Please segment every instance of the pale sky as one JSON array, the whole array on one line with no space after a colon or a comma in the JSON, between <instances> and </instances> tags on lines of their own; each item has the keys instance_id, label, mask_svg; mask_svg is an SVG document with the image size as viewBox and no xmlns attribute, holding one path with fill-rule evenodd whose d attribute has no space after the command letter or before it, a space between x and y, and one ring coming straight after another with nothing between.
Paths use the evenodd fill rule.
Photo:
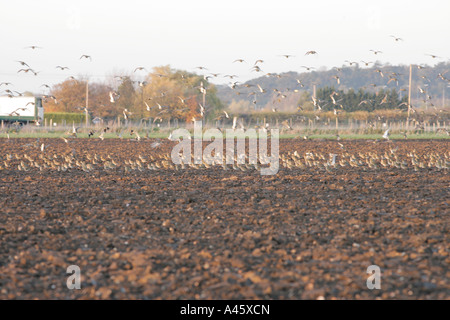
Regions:
<instances>
[{"instance_id":1,"label":"pale sky","mask_svg":"<svg viewBox=\"0 0 450 320\"><path fill-rule=\"evenodd\" d=\"M343 65L345 60L358 61L377 61L393 64L433 64L450 59L450 18L450 0L409 1L388 0L368 1L345 0L335 1L318 0L312 1L275 0L243 1L232 0L222 1L179 0L149 1L128 0L124 1L59 1L43 0L37 1L3 0L0 13L0 82L12 82L11 90L45 93L42 84L53 85L71 76L88 75L94 81L104 81L113 75L125 72L132 73L136 67L143 66L150 72L153 67L169 64L174 68L205 74L221 73L212 83L230 83L224 74L235 74L240 76L234 80L242 82L264 75L250 70L257 58L265 61L260 66L264 73L279 73L289 71L304 72L303 66L330 68ZM33 70L41 72L36 75L16 71L22 68L18 60L26 61ZM136 77L142 79L147 72L137 71ZM92 62L79 57L84 54L92 56ZM304 55L309 50L317 51L318 55ZM239 58L245 59L247 63L232 63ZM375 56L370 50L379 50L384 53ZM63 71L56 69L57 65L71 68ZM25 47L33 45L43 48L33 50ZM426 54L433 54L441 57L434 59ZM5 86L0 86L0 94L4 94ZM198 70L198 66L207 67L206 71ZM391 34L404 40L395 41ZM285 54L295 56L286 59Z\"/></svg>"}]
</instances>

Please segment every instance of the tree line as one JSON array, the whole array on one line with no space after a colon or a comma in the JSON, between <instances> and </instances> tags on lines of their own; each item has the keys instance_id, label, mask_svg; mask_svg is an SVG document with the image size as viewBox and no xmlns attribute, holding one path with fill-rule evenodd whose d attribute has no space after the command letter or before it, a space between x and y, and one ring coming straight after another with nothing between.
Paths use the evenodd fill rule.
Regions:
<instances>
[{"instance_id":1,"label":"tree line","mask_svg":"<svg viewBox=\"0 0 450 320\"><path fill-rule=\"evenodd\" d=\"M99 117L105 119L121 118L135 120L147 119L155 122L172 119L187 120L206 118L210 119L216 117L224 107L217 95L217 90L215 86L199 75L181 70L176 70L168 66L154 67L152 72L148 73L142 81L135 80L133 75L125 75L115 76L112 84L88 81L88 79L68 79L53 86L48 95L44 95L44 107L46 112L82 113L86 111L86 93L88 88L88 106L87 110L91 118Z\"/></svg>"}]
</instances>

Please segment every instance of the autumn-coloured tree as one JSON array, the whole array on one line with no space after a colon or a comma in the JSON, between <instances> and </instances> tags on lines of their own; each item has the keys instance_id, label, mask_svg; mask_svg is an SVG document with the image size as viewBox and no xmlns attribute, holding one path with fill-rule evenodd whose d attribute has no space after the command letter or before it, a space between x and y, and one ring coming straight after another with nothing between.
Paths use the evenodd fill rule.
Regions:
<instances>
[{"instance_id":1,"label":"autumn-coloured tree","mask_svg":"<svg viewBox=\"0 0 450 320\"><path fill-rule=\"evenodd\" d=\"M83 107L86 105L86 80L67 80L63 82L55 85L54 85L49 94L55 98L55 99L50 98L44 99L44 108L45 112L70 112L72 113L81 112Z\"/></svg>"},{"instance_id":2,"label":"autumn-coloured tree","mask_svg":"<svg viewBox=\"0 0 450 320\"><path fill-rule=\"evenodd\" d=\"M131 78L127 76L127 77L123 78L121 83L118 88L117 92L118 96L114 104L115 109L118 115L122 115L125 109L133 113L134 115L135 111L135 101L136 91L133 82Z\"/></svg>"},{"instance_id":3,"label":"autumn-coloured tree","mask_svg":"<svg viewBox=\"0 0 450 320\"><path fill-rule=\"evenodd\" d=\"M85 112L86 102L86 80L68 80L55 85L49 94L54 98L48 98L44 99L44 107L46 112L60 112L81 113ZM115 117L119 112L112 104L109 99L109 93L112 89L108 86L97 82L89 83L89 98L88 111L92 117Z\"/></svg>"},{"instance_id":4,"label":"autumn-coloured tree","mask_svg":"<svg viewBox=\"0 0 450 320\"><path fill-rule=\"evenodd\" d=\"M110 100L109 94L112 90L109 86L95 82L89 85L89 105L88 110L92 117L111 118L115 117L121 112Z\"/></svg>"},{"instance_id":5,"label":"autumn-coloured tree","mask_svg":"<svg viewBox=\"0 0 450 320\"><path fill-rule=\"evenodd\" d=\"M194 116L197 120L203 117L212 119L224 108L217 96L217 89L200 75L179 70L173 70L168 66L154 67L153 71L147 75L145 81L139 82L133 81L130 76L121 76L121 82L115 91L112 86L96 82L89 82L89 105L88 110L92 117L112 118L123 115L126 108L128 117L136 121L141 119L160 118L165 120L176 119L191 121ZM50 94L57 99L46 99L44 105L46 112L84 112L86 104L86 80L67 80L54 86ZM203 106L203 96L205 92L205 98L206 106Z\"/></svg>"},{"instance_id":6,"label":"autumn-coloured tree","mask_svg":"<svg viewBox=\"0 0 450 320\"><path fill-rule=\"evenodd\" d=\"M150 112L146 110L147 117L167 119L176 118L191 121L192 117L201 118L201 110L200 103L202 100L202 90L206 89L206 105L207 115L209 116L208 112L224 108L216 95L215 87L198 75L184 71L171 69L170 66L154 67L152 74L151 72L146 79L146 84L143 88L143 96L144 100L150 108ZM215 113L211 112L211 116Z\"/></svg>"}]
</instances>

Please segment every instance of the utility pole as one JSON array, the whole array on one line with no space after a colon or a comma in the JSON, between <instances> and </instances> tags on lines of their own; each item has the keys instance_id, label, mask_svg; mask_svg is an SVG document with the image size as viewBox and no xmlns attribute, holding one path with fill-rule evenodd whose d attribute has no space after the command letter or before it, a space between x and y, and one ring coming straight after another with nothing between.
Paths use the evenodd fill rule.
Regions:
<instances>
[{"instance_id":1,"label":"utility pole","mask_svg":"<svg viewBox=\"0 0 450 320\"><path fill-rule=\"evenodd\" d=\"M446 94L446 88L449 87L447 84L444 84L443 89L443 93L442 97L443 95L442 102L442 109L446 108L445 107L446 97L445 98Z\"/></svg>"},{"instance_id":2,"label":"utility pole","mask_svg":"<svg viewBox=\"0 0 450 320\"><path fill-rule=\"evenodd\" d=\"M88 127L88 111L89 95L88 97L89 93L88 80L86 80L86 104L85 111L86 115L85 117L86 127Z\"/></svg>"},{"instance_id":3,"label":"utility pole","mask_svg":"<svg viewBox=\"0 0 450 320\"><path fill-rule=\"evenodd\" d=\"M200 90L202 94L202 106L204 110L204 113L202 119L203 125L206 124L206 89L204 88L203 81L202 81L200 85Z\"/></svg>"},{"instance_id":4,"label":"utility pole","mask_svg":"<svg viewBox=\"0 0 450 320\"><path fill-rule=\"evenodd\" d=\"M315 102L316 100L316 84L314 84L313 87L313 98ZM316 111L316 107L314 104L314 111Z\"/></svg>"},{"instance_id":5,"label":"utility pole","mask_svg":"<svg viewBox=\"0 0 450 320\"><path fill-rule=\"evenodd\" d=\"M412 64L410 64L409 84L408 102L408 114L407 119L406 128L408 128L409 124L411 109L411 93L412 75Z\"/></svg>"},{"instance_id":6,"label":"utility pole","mask_svg":"<svg viewBox=\"0 0 450 320\"><path fill-rule=\"evenodd\" d=\"M145 113L144 109L145 111L144 102L144 87L142 87L141 100L142 100L141 107L141 121L144 118L145 114L143 113ZM142 124L142 121L141 122Z\"/></svg>"}]
</instances>

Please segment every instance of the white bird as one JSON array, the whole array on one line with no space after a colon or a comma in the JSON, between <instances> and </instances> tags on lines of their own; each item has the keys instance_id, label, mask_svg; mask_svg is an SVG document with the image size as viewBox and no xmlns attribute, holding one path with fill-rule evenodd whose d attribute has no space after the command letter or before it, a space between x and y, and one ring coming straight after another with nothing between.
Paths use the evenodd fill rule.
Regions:
<instances>
[{"instance_id":1,"label":"white bird","mask_svg":"<svg viewBox=\"0 0 450 320\"><path fill-rule=\"evenodd\" d=\"M336 164L336 160L337 154L330 154L330 155L332 158L330 165L334 166Z\"/></svg>"},{"instance_id":2,"label":"white bird","mask_svg":"<svg viewBox=\"0 0 450 320\"><path fill-rule=\"evenodd\" d=\"M109 93L110 101L111 103L115 103L115 97L114 99L115 93L111 91Z\"/></svg>"},{"instance_id":3,"label":"white bird","mask_svg":"<svg viewBox=\"0 0 450 320\"><path fill-rule=\"evenodd\" d=\"M233 117L233 121L232 128L233 130L236 129L237 121L237 117L235 117L237 116Z\"/></svg>"},{"instance_id":4,"label":"white bird","mask_svg":"<svg viewBox=\"0 0 450 320\"><path fill-rule=\"evenodd\" d=\"M390 129L388 129L384 132L383 137L384 139L389 140L389 133Z\"/></svg>"},{"instance_id":5,"label":"white bird","mask_svg":"<svg viewBox=\"0 0 450 320\"><path fill-rule=\"evenodd\" d=\"M205 109L202 104L199 103L200 111L201 116L203 117L205 112Z\"/></svg>"},{"instance_id":6,"label":"white bird","mask_svg":"<svg viewBox=\"0 0 450 320\"><path fill-rule=\"evenodd\" d=\"M160 146L161 144L159 141L161 140L157 139L158 140L154 142L150 145L152 149L153 148L156 148Z\"/></svg>"}]
</instances>

